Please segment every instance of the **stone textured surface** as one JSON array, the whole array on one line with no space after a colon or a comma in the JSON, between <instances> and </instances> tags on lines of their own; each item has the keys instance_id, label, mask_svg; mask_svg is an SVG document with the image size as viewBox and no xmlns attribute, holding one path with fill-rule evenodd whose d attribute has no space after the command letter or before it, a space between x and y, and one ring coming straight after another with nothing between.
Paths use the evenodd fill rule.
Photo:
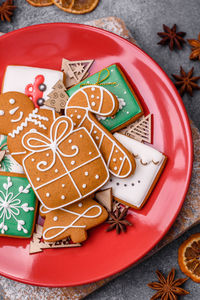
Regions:
<instances>
[{"instance_id":1,"label":"stone textured surface","mask_svg":"<svg viewBox=\"0 0 200 300\"><path fill-rule=\"evenodd\" d=\"M53 7L39 9L31 7L23 0L16 0L19 7L13 19L13 23L0 25L0 31L6 32L18 28L38 23L61 21L82 23L90 20L94 18L103 17L110 15L115 15L124 19L130 31L134 36L141 47L153 57L165 70L168 74L177 73L181 64L187 69L194 65L197 72L199 71L199 62L192 62L188 59L190 51L189 46L185 46L183 51L179 52L171 52L166 48L161 48L155 44L160 40L156 35L156 31L161 31L163 23L171 25L176 22L179 26L180 30L187 31L187 38L197 37L200 21L198 17L199 2L195 0L185 1L180 0L174 1L154 0L150 5L149 1L135 0L126 0L122 1L108 0L101 0L99 5L95 11L90 14L82 16L75 16L67 14ZM200 226L196 226L179 239L167 246L154 256L136 266L121 276L88 297L88 299L149 299L154 293L145 285L150 281L155 279L154 272L158 267L164 272L168 272L172 266L178 270L177 275L182 275L178 267L177 260L177 251L180 244L185 239L191 234L200 230ZM0 299L31 299L44 299L80 299L97 288L102 286L105 282L103 281L87 286L70 289L51 289L31 287L3 278L0 279ZM163 240L150 254L151 255L191 226L199 222L200 198L199 189L200 139L199 132L193 126L193 135L195 139L195 158L192 182L190 190L182 211L179 217L167 236ZM193 99L187 96L182 99L191 118L200 129L199 109L199 95L197 92ZM118 21L114 21L110 19L109 22L98 21L98 25L106 25L106 29L117 33L128 38L129 32ZM190 279L185 286L192 293L186 299L199 299L199 295L200 289L198 284L194 283Z\"/></svg>"}]
</instances>

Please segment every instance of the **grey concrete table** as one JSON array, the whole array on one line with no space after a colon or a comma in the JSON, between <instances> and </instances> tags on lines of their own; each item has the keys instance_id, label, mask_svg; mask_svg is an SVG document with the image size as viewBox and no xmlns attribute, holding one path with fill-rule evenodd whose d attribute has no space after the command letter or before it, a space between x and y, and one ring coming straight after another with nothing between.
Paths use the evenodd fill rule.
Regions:
<instances>
[{"instance_id":1,"label":"grey concrete table","mask_svg":"<svg viewBox=\"0 0 200 300\"><path fill-rule=\"evenodd\" d=\"M18 8L11 24L5 23L0 23L0 31L7 32L19 28L39 23L56 22L71 22L82 23L94 19L114 15L123 19L128 28L142 48L155 60L159 63L162 68L171 76L171 73L178 73L181 64L187 72L193 65L197 74L200 74L200 62L193 62L188 59L190 52L190 47L186 44L183 51L170 52L167 47L162 49L156 44L159 40L156 34L157 31L162 31L162 24L164 23L170 26L176 23L181 31L187 31L187 38L196 38L200 30L200 20L199 16L200 10L200 4L199 0L167 0L153 0L149 1L143 0L101 0L99 5L96 10L89 14L77 16L68 14L54 7L50 7L37 9L30 6L23 0L15 0ZM88 296L88 300L99 299L103 300L108 299L126 299L143 300L149 299L154 293L146 286L149 281L156 279L154 275L155 269L159 267L162 271L167 273L172 267L176 267L178 276L182 276L177 263L177 251L179 246L189 235L200 231L200 225L185 233L186 234L163 249L158 253L146 261L135 267L123 275L102 288L90 296ZM200 92L196 92L194 97L184 96L183 101L190 117L200 130ZM185 299L200 299L200 286L190 280L184 286L192 293ZM1 288L0 290L0 300L1 298Z\"/></svg>"}]
</instances>

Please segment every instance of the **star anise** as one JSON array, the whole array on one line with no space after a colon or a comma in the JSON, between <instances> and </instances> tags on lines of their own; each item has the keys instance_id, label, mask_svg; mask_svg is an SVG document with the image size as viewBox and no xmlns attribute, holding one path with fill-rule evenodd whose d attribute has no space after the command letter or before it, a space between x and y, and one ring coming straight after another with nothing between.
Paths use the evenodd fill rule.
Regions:
<instances>
[{"instance_id":1,"label":"star anise","mask_svg":"<svg viewBox=\"0 0 200 300\"><path fill-rule=\"evenodd\" d=\"M157 44L164 45L170 44L169 45L170 50L172 50L175 48L177 48L180 50L185 42L184 37L186 33L184 32L176 32L176 24L174 24L172 28L170 28L164 24L163 23L163 28L164 32L160 32L156 33L163 39Z\"/></svg>"},{"instance_id":2,"label":"star anise","mask_svg":"<svg viewBox=\"0 0 200 300\"><path fill-rule=\"evenodd\" d=\"M196 39L188 39L188 43L189 43L191 47L191 51L190 58L192 60L196 60L196 59L200 60L200 33L199 33L197 41Z\"/></svg>"},{"instance_id":3,"label":"star anise","mask_svg":"<svg viewBox=\"0 0 200 300\"><path fill-rule=\"evenodd\" d=\"M185 92L190 94L190 96L193 96L193 90L200 90L200 86L196 83L200 78L200 76L193 77L194 66L187 74L181 66L180 68L180 75L171 74L176 79L175 86L180 89L180 95L182 96Z\"/></svg>"},{"instance_id":4,"label":"star anise","mask_svg":"<svg viewBox=\"0 0 200 300\"><path fill-rule=\"evenodd\" d=\"M128 207L124 207L122 211L121 211L120 207L116 207L116 210L112 212L109 213L109 220L106 222L110 224L106 231L108 232L113 230L116 229L117 234L120 234L122 232L126 232L126 227L128 226L132 226L132 222L131 224L128 220L126 220L127 213L128 211Z\"/></svg>"},{"instance_id":5,"label":"star anise","mask_svg":"<svg viewBox=\"0 0 200 300\"><path fill-rule=\"evenodd\" d=\"M1 21L3 21L7 20L9 22L11 21L11 17L13 14L13 12L16 7L16 6L13 5L13 0L6 0L5 3L4 1L0 7L0 15Z\"/></svg>"},{"instance_id":6,"label":"star anise","mask_svg":"<svg viewBox=\"0 0 200 300\"><path fill-rule=\"evenodd\" d=\"M151 298L151 300L161 299L164 300L174 300L178 299L177 296L178 295L185 295L189 294L189 292L180 287L184 282L188 280L188 278L182 278L174 280L175 276L175 269L172 269L168 275L166 279L165 278L161 272L157 270L156 272L159 282L153 282L148 284L148 286L152 289L157 291Z\"/></svg>"}]
</instances>

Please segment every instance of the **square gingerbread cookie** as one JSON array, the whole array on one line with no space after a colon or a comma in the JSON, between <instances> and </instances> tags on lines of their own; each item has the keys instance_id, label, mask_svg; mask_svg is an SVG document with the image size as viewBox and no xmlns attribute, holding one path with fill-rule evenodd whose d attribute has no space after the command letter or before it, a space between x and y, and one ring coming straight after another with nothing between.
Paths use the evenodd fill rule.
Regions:
<instances>
[{"instance_id":1,"label":"square gingerbread cookie","mask_svg":"<svg viewBox=\"0 0 200 300\"><path fill-rule=\"evenodd\" d=\"M0 175L0 236L8 236L18 238L30 238L34 229L35 222L38 202L34 193L27 179L24 175L20 174L11 173L5 172L1 172Z\"/></svg>"},{"instance_id":2,"label":"square gingerbread cookie","mask_svg":"<svg viewBox=\"0 0 200 300\"><path fill-rule=\"evenodd\" d=\"M113 132L117 131L125 127L133 122L139 118L143 115L143 110L139 100L130 84L127 79L118 65L114 64L110 66L103 69L91 76L84 80L80 83L71 88L67 92L70 97L71 95L81 87L92 84L101 85L107 89L117 97L119 102L119 109L115 116L111 117L104 117L96 115L96 116L103 126L110 131Z\"/></svg>"}]
</instances>

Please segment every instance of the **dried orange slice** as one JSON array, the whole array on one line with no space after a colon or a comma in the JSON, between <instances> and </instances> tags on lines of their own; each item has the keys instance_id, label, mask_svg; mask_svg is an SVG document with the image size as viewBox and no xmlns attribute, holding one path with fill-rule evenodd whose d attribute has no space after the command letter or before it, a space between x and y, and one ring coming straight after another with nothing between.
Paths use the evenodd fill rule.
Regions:
<instances>
[{"instance_id":1,"label":"dried orange slice","mask_svg":"<svg viewBox=\"0 0 200 300\"><path fill-rule=\"evenodd\" d=\"M53 4L53 1L51 0L26 0L27 2L33 6L40 7L49 6Z\"/></svg>"},{"instance_id":2,"label":"dried orange slice","mask_svg":"<svg viewBox=\"0 0 200 300\"><path fill-rule=\"evenodd\" d=\"M99 2L99 0L52 0L55 5L61 9L67 12L75 14L84 14L89 12L95 9Z\"/></svg>"},{"instance_id":3,"label":"dried orange slice","mask_svg":"<svg viewBox=\"0 0 200 300\"><path fill-rule=\"evenodd\" d=\"M179 265L183 273L184 273L194 281L196 282L200 282L200 233L198 233L190 236L180 247L178 253L178 259Z\"/></svg>"}]
</instances>

